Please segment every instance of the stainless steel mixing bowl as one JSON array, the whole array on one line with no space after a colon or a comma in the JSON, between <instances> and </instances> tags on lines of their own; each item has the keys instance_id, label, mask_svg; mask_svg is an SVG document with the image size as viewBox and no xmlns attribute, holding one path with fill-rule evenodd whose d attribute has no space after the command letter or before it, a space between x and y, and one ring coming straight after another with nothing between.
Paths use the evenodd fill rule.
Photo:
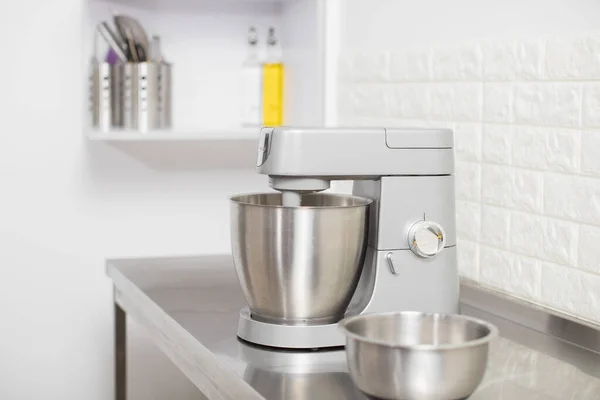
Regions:
<instances>
[{"instance_id":1,"label":"stainless steel mixing bowl","mask_svg":"<svg viewBox=\"0 0 600 400\"><path fill-rule=\"evenodd\" d=\"M367 216L370 199L351 196L327 194L303 194L301 207L285 207L281 205L281 193L237 195L231 199L231 243L234 262L238 278L249 306L252 317L260 321L282 324L316 324L337 322L342 318L356 287L362 269L367 243Z\"/></svg>"},{"instance_id":2,"label":"stainless steel mixing bowl","mask_svg":"<svg viewBox=\"0 0 600 400\"><path fill-rule=\"evenodd\" d=\"M415 312L388 313L361 315L344 319L339 323L346 336L346 348L348 365L351 377L358 388L369 396L382 399L439 400L452 400L465 399L473 393L482 380L487 364L489 342L497 335L497 328L484 321L461 315L428 314Z\"/></svg>"}]
</instances>

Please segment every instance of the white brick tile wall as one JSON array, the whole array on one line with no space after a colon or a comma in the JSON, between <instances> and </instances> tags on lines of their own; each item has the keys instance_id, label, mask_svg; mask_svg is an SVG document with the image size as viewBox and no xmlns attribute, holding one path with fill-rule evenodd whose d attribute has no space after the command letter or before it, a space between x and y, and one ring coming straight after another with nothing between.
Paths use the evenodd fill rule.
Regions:
<instances>
[{"instance_id":1,"label":"white brick tile wall","mask_svg":"<svg viewBox=\"0 0 600 400\"><path fill-rule=\"evenodd\" d=\"M600 33L586 35L530 38L509 42L473 41L433 48L415 45L409 50L394 49L353 51L340 57L340 79L338 103L338 114L341 125L386 125L452 128L455 132L458 261L460 275L514 295L600 324Z\"/></svg>"},{"instance_id":2,"label":"white brick tile wall","mask_svg":"<svg viewBox=\"0 0 600 400\"><path fill-rule=\"evenodd\" d=\"M514 169L504 166L491 165L487 164L482 164L481 193L481 198L483 203L492 205L503 206L512 206L512 193Z\"/></svg>"},{"instance_id":3,"label":"white brick tile wall","mask_svg":"<svg viewBox=\"0 0 600 400\"><path fill-rule=\"evenodd\" d=\"M511 228L510 249L519 253L544 260L559 262L575 266L577 253L577 240L578 236L577 225L563 221L527 214L513 213L511 220Z\"/></svg>"},{"instance_id":4,"label":"white brick tile wall","mask_svg":"<svg viewBox=\"0 0 600 400\"><path fill-rule=\"evenodd\" d=\"M510 165L511 155L511 127L508 125L501 125L483 124L482 160L486 162Z\"/></svg>"},{"instance_id":5,"label":"white brick tile wall","mask_svg":"<svg viewBox=\"0 0 600 400\"><path fill-rule=\"evenodd\" d=\"M484 72L485 80L490 81L538 80L543 78L544 70L544 51L545 41L541 39L539 40L534 40L514 42L493 43L486 47L486 51L484 67Z\"/></svg>"},{"instance_id":6,"label":"white brick tile wall","mask_svg":"<svg viewBox=\"0 0 600 400\"><path fill-rule=\"evenodd\" d=\"M544 202L545 212L549 215L586 223L591 223L600 225L600 179L557 174L547 174L545 178L544 193Z\"/></svg>"},{"instance_id":7,"label":"white brick tile wall","mask_svg":"<svg viewBox=\"0 0 600 400\"><path fill-rule=\"evenodd\" d=\"M600 227L589 226L580 226L579 235L578 264L580 268L600 275Z\"/></svg>"},{"instance_id":8,"label":"white brick tile wall","mask_svg":"<svg viewBox=\"0 0 600 400\"><path fill-rule=\"evenodd\" d=\"M461 162L457 161L455 167L455 183L456 197L459 199L474 201L479 201L481 198L481 165L477 163L465 162Z\"/></svg>"},{"instance_id":9,"label":"white brick tile wall","mask_svg":"<svg viewBox=\"0 0 600 400\"><path fill-rule=\"evenodd\" d=\"M355 53L347 55L339 59L339 76L342 81L347 82L379 82L389 80L389 70L390 56L388 52L380 52L376 53L367 49L357 50Z\"/></svg>"},{"instance_id":10,"label":"white brick tile wall","mask_svg":"<svg viewBox=\"0 0 600 400\"><path fill-rule=\"evenodd\" d=\"M432 117L437 120L464 121L481 121L482 107L483 83L443 83L437 84L432 87Z\"/></svg>"},{"instance_id":11,"label":"white brick tile wall","mask_svg":"<svg viewBox=\"0 0 600 400\"><path fill-rule=\"evenodd\" d=\"M388 115L392 117L402 118L431 119L431 88L429 84L423 83L417 83L415 84L393 84L386 87L389 105Z\"/></svg>"},{"instance_id":12,"label":"white brick tile wall","mask_svg":"<svg viewBox=\"0 0 600 400\"><path fill-rule=\"evenodd\" d=\"M517 209L538 213L542 213L543 189L543 174L542 172L519 169L514 170L513 186L511 192L512 196L512 200L510 203Z\"/></svg>"},{"instance_id":13,"label":"white brick tile wall","mask_svg":"<svg viewBox=\"0 0 600 400\"><path fill-rule=\"evenodd\" d=\"M481 259L480 266L480 282L496 288L519 296L519 297L536 299L539 298L541 289L541 262L536 259L517 255L510 252L481 245L480 248Z\"/></svg>"},{"instance_id":14,"label":"white brick tile wall","mask_svg":"<svg viewBox=\"0 0 600 400\"><path fill-rule=\"evenodd\" d=\"M581 170L585 173L600 176L600 131L583 131L581 134ZM600 106L597 111L600 115Z\"/></svg>"},{"instance_id":15,"label":"white brick tile wall","mask_svg":"<svg viewBox=\"0 0 600 400\"><path fill-rule=\"evenodd\" d=\"M459 273L463 276L473 280L479 280L479 243L459 238L457 241L457 256L459 269Z\"/></svg>"},{"instance_id":16,"label":"white brick tile wall","mask_svg":"<svg viewBox=\"0 0 600 400\"><path fill-rule=\"evenodd\" d=\"M582 127L587 128L600 128L600 114L598 111L600 108L600 82L591 82L583 84L583 92L582 119Z\"/></svg>"},{"instance_id":17,"label":"white brick tile wall","mask_svg":"<svg viewBox=\"0 0 600 400\"><path fill-rule=\"evenodd\" d=\"M524 296L533 299L539 299L541 292L541 267L542 261L534 258L520 255L515 255L515 262L512 273L510 274L514 279L518 279L520 282L517 287L521 288Z\"/></svg>"},{"instance_id":18,"label":"white brick tile wall","mask_svg":"<svg viewBox=\"0 0 600 400\"><path fill-rule=\"evenodd\" d=\"M580 190L583 194L579 204L580 209L578 215L579 213L579 222L590 223L600 225L600 179L594 178L580 178L579 180Z\"/></svg>"},{"instance_id":19,"label":"white brick tile wall","mask_svg":"<svg viewBox=\"0 0 600 400\"><path fill-rule=\"evenodd\" d=\"M376 84L362 85L354 84L356 85L347 85L341 86L338 94L339 110L342 117L346 116L351 117L363 116L374 117L388 117L388 107L387 94L385 86Z\"/></svg>"},{"instance_id":20,"label":"white brick tile wall","mask_svg":"<svg viewBox=\"0 0 600 400\"><path fill-rule=\"evenodd\" d=\"M548 174L545 179L544 196L544 200L545 212L549 215L560 217L573 220L579 220L583 211L580 206L584 200L581 198L584 194L580 179L576 176L553 174Z\"/></svg>"},{"instance_id":21,"label":"white brick tile wall","mask_svg":"<svg viewBox=\"0 0 600 400\"><path fill-rule=\"evenodd\" d=\"M578 233L576 224L535 215L513 212L511 218L510 249L521 254L545 260L559 262L570 265L575 265L577 256L577 245Z\"/></svg>"},{"instance_id":22,"label":"white brick tile wall","mask_svg":"<svg viewBox=\"0 0 600 400\"><path fill-rule=\"evenodd\" d=\"M546 58L546 74L549 79L591 79L600 78L600 64L598 61L600 58L600 37L596 35L581 35L583 36L565 37L555 37L547 39Z\"/></svg>"},{"instance_id":23,"label":"white brick tile wall","mask_svg":"<svg viewBox=\"0 0 600 400\"><path fill-rule=\"evenodd\" d=\"M481 161L482 145L482 126L478 123L457 123L452 126L455 136L455 155L457 160L464 161Z\"/></svg>"},{"instance_id":24,"label":"white brick tile wall","mask_svg":"<svg viewBox=\"0 0 600 400\"><path fill-rule=\"evenodd\" d=\"M547 305L563 310L582 318L586 318L595 321L600 321L600 276L573 269L559 265L550 263L542 263L542 284L541 297Z\"/></svg>"},{"instance_id":25,"label":"white brick tile wall","mask_svg":"<svg viewBox=\"0 0 600 400\"><path fill-rule=\"evenodd\" d=\"M427 81L431 79L431 52L428 48L427 49L419 50L396 52L392 51L390 61L390 72L389 74L392 81L411 81L409 82Z\"/></svg>"},{"instance_id":26,"label":"white brick tile wall","mask_svg":"<svg viewBox=\"0 0 600 400\"><path fill-rule=\"evenodd\" d=\"M514 122L522 124L548 126L579 127L582 101L582 85L578 83L564 82L559 83L549 82L538 82L534 83L519 83L515 84L514 96Z\"/></svg>"},{"instance_id":27,"label":"white brick tile wall","mask_svg":"<svg viewBox=\"0 0 600 400\"><path fill-rule=\"evenodd\" d=\"M457 233L460 237L476 241L478 240L479 234L481 227L481 207L480 203L461 201L460 200L456 202L456 215Z\"/></svg>"},{"instance_id":28,"label":"white brick tile wall","mask_svg":"<svg viewBox=\"0 0 600 400\"><path fill-rule=\"evenodd\" d=\"M393 119L389 121L390 124L394 123L399 126L405 126L427 128L435 128L454 129L455 124L451 122L435 121L431 120L413 119ZM373 126L376 121L381 121L381 119L371 119L371 126Z\"/></svg>"},{"instance_id":29,"label":"white brick tile wall","mask_svg":"<svg viewBox=\"0 0 600 400\"><path fill-rule=\"evenodd\" d=\"M546 161L546 165L549 170L560 171L572 173L577 173L579 169L581 149L581 136L580 132L576 130L555 128L550 128L546 138L547 141L545 151ZM542 153L541 149L537 148L535 153Z\"/></svg>"},{"instance_id":30,"label":"white brick tile wall","mask_svg":"<svg viewBox=\"0 0 600 400\"><path fill-rule=\"evenodd\" d=\"M572 266L576 265L577 258L578 224L547 218L545 218L543 228L543 251L538 257L563 264Z\"/></svg>"},{"instance_id":31,"label":"white brick tile wall","mask_svg":"<svg viewBox=\"0 0 600 400\"><path fill-rule=\"evenodd\" d=\"M432 76L434 80L448 81L447 80L455 81L466 80L464 81L481 80L483 75L483 54L482 43L473 43L461 44L453 46L446 46L433 49Z\"/></svg>"},{"instance_id":32,"label":"white brick tile wall","mask_svg":"<svg viewBox=\"0 0 600 400\"><path fill-rule=\"evenodd\" d=\"M544 222L543 217L535 215L514 212L511 215L510 227L511 225L510 240L510 249L521 254L529 256L536 257L543 253L544 243Z\"/></svg>"},{"instance_id":33,"label":"white brick tile wall","mask_svg":"<svg viewBox=\"0 0 600 400\"><path fill-rule=\"evenodd\" d=\"M512 121L513 95L513 84L508 82L491 82L484 84L483 113L483 120L487 122L508 123Z\"/></svg>"},{"instance_id":34,"label":"white brick tile wall","mask_svg":"<svg viewBox=\"0 0 600 400\"><path fill-rule=\"evenodd\" d=\"M547 161L545 153L545 148L547 140L547 131L542 128L527 126L512 126L512 146L511 157L512 165L523 167L527 167L539 169L545 169L547 166Z\"/></svg>"},{"instance_id":35,"label":"white brick tile wall","mask_svg":"<svg viewBox=\"0 0 600 400\"><path fill-rule=\"evenodd\" d=\"M503 208L484 205L481 210L481 223L480 242L489 245L500 248L508 249L510 236L510 210Z\"/></svg>"}]
</instances>

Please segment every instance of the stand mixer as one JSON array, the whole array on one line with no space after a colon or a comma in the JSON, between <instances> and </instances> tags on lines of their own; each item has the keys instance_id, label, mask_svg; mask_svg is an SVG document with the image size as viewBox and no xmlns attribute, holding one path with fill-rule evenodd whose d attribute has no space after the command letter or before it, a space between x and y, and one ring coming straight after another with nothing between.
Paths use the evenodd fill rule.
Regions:
<instances>
[{"instance_id":1,"label":"stand mixer","mask_svg":"<svg viewBox=\"0 0 600 400\"><path fill-rule=\"evenodd\" d=\"M344 346L345 339L336 323L345 316L386 311L414 311L438 313L458 313L459 289L456 253L453 133L446 129L328 128L302 128L282 127L261 129L257 163L258 173L269 175L269 185L280 193L238 196L232 198L232 251L237 274L250 308L241 309L237 335L243 340L264 346L305 349ZM329 188L331 180L354 180L352 196L318 193Z\"/></svg>"}]
</instances>

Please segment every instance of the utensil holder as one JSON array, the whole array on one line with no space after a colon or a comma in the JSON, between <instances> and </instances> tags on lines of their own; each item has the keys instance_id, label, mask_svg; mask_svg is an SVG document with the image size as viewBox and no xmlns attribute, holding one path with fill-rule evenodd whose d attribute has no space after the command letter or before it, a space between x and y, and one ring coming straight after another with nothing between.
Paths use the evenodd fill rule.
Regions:
<instances>
[{"instance_id":1,"label":"utensil holder","mask_svg":"<svg viewBox=\"0 0 600 400\"><path fill-rule=\"evenodd\" d=\"M90 79L90 104L91 126L104 132L110 131L113 126L119 126L122 112L119 104L119 93L116 76L120 73L120 69L118 65L113 65L106 63L99 63L96 61L92 61Z\"/></svg>"},{"instance_id":2,"label":"utensil holder","mask_svg":"<svg viewBox=\"0 0 600 400\"><path fill-rule=\"evenodd\" d=\"M160 129L167 129L171 127L171 65L167 63L143 62L111 65L106 63L92 63L91 91L92 111L92 126L104 132L122 129L144 132Z\"/></svg>"},{"instance_id":3,"label":"utensil holder","mask_svg":"<svg viewBox=\"0 0 600 400\"><path fill-rule=\"evenodd\" d=\"M171 64L163 62L159 64L158 87L158 100L159 114L159 127L170 128L172 125L172 79L171 81L172 68Z\"/></svg>"}]
</instances>

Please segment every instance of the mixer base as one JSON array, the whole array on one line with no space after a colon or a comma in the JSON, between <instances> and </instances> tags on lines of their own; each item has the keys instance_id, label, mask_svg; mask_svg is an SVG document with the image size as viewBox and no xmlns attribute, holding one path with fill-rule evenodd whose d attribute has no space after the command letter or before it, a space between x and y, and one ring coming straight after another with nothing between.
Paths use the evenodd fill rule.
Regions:
<instances>
[{"instance_id":1,"label":"mixer base","mask_svg":"<svg viewBox=\"0 0 600 400\"><path fill-rule=\"evenodd\" d=\"M345 338L343 334L336 323L320 325L282 325L263 322L251 318L249 308L243 308L240 313L237 336L241 339L248 342L263 346L292 349L315 349L333 347L345 346Z\"/></svg>"}]
</instances>

